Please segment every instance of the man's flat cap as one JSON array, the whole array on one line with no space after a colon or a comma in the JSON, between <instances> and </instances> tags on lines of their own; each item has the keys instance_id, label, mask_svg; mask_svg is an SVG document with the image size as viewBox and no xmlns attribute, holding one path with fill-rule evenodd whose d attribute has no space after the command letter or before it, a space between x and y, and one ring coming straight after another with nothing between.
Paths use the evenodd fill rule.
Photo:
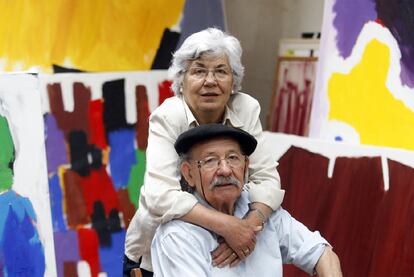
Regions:
<instances>
[{"instance_id":1,"label":"man's flat cap","mask_svg":"<svg viewBox=\"0 0 414 277\"><path fill-rule=\"evenodd\" d=\"M181 134L177 139L174 146L176 151L179 155L187 153L195 144L211 139L219 137L229 137L235 140L239 143L241 149L245 155L249 155L254 152L257 145L256 139L251 135L243 130L236 128L231 127L221 124L205 124L188 130Z\"/></svg>"}]
</instances>

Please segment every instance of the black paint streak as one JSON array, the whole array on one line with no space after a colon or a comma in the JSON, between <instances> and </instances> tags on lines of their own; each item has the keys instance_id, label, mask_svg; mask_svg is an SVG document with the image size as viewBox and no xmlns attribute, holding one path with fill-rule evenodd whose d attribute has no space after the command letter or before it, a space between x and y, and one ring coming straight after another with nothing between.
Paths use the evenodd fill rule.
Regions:
<instances>
[{"instance_id":1,"label":"black paint streak","mask_svg":"<svg viewBox=\"0 0 414 277\"><path fill-rule=\"evenodd\" d=\"M87 141L87 137L84 131L76 130L69 132L69 139L70 155L71 169L76 172L81 176L89 176L91 168L96 169L100 168L102 165L102 151L94 145L89 145ZM89 161L88 156L90 157L91 161Z\"/></svg>"},{"instance_id":2,"label":"black paint streak","mask_svg":"<svg viewBox=\"0 0 414 277\"><path fill-rule=\"evenodd\" d=\"M97 201L93 203L95 204L94 205L92 217L92 226L95 230L97 233L99 241L100 246L105 247L109 247L112 245L112 241L110 232L105 214L104 207L103 203L101 201Z\"/></svg>"},{"instance_id":3,"label":"black paint streak","mask_svg":"<svg viewBox=\"0 0 414 277\"><path fill-rule=\"evenodd\" d=\"M180 37L180 33L172 31L166 28L164 31L162 39L156 55L153 62L151 69L168 69L170 62L172 58L172 54L175 50L178 43Z\"/></svg>"},{"instance_id":4,"label":"black paint streak","mask_svg":"<svg viewBox=\"0 0 414 277\"><path fill-rule=\"evenodd\" d=\"M103 96L104 100L103 105L103 117L106 135L109 139L109 132L125 128L132 128L135 126L132 124L128 124L126 120L126 111L124 85L124 79L115 80L113 81L103 83Z\"/></svg>"}]
</instances>

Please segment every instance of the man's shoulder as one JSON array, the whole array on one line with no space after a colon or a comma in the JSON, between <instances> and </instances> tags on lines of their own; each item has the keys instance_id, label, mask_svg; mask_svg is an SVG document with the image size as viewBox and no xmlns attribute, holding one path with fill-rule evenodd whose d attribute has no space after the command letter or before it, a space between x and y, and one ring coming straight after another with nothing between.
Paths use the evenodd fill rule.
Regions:
<instances>
[{"instance_id":1,"label":"man's shoulder","mask_svg":"<svg viewBox=\"0 0 414 277\"><path fill-rule=\"evenodd\" d=\"M158 236L163 237L168 236L172 234L183 234L184 236L188 236L188 234L192 234L192 236L207 236L211 235L210 232L203 228L197 225L185 222L185 221L178 219L174 219L159 226L156 232Z\"/></svg>"},{"instance_id":2,"label":"man's shoulder","mask_svg":"<svg viewBox=\"0 0 414 277\"><path fill-rule=\"evenodd\" d=\"M210 251L217 247L217 241L209 231L199 226L177 219L168 222L160 225L156 231L152 247L156 247L156 245L163 245L168 248L168 251L175 251L179 249L174 249L173 245L179 244L186 249L192 249L203 252L203 256L205 251L209 252Z\"/></svg>"}]
</instances>

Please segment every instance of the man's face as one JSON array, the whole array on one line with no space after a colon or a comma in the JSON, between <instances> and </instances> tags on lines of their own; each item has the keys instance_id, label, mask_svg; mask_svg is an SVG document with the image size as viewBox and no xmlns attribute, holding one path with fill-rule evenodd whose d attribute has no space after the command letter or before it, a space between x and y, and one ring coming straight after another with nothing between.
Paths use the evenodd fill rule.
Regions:
<instances>
[{"instance_id":1,"label":"man's face","mask_svg":"<svg viewBox=\"0 0 414 277\"><path fill-rule=\"evenodd\" d=\"M199 195L203 197L215 208L223 212L232 213L234 204L239 197L241 193L244 181L244 173L248 166L248 161L242 153L238 142L230 138L222 137L194 145L190 152L190 157L191 161L182 163L181 170L183 175L190 186L195 188Z\"/></svg>"}]
</instances>

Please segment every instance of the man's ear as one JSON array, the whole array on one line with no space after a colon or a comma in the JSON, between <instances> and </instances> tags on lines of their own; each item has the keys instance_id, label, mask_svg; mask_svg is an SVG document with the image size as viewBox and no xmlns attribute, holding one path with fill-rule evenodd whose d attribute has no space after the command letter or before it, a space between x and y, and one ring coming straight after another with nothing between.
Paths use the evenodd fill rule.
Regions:
<instances>
[{"instance_id":1,"label":"man's ear","mask_svg":"<svg viewBox=\"0 0 414 277\"><path fill-rule=\"evenodd\" d=\"M195 182L194 175L192 169L192 167L190 163L186 161L184 161L181 165L181 171L182 175L187 182L189 186L194 187L195 187Z\"/></svg>"}]
</instances>

